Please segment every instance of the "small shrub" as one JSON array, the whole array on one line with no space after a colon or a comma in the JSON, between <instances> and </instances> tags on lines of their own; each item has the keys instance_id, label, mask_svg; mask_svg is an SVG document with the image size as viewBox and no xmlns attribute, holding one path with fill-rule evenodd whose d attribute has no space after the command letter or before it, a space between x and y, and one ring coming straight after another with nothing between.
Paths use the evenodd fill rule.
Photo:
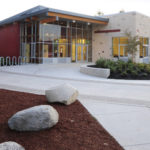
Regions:
<instances>
[{"instance_id":1,"label":"small shrub","mask_svg":"<svg viewBox=\"0 0 150 150\"><path fill-rule=\"evenodd\" d=\"M128 73L125 71L121 73L120 76L124 78L127 78L128 77Z\"/></svg>"},{"instance_id":2,"label":"small shrub","mask_svg":"<svg viewBox=\"0 0 150 150\"><path fill-rule=\"evenodd\" d=\"M109 68L110 70L110 77L108 78L123 79L150 79L150 64L147 64L135 63L131 60L130 60L127 62L122 61L120 60L116 62L113 61L108 59L100 58L100 59L96 61L96 67L101 68Z\"/></svg>"}]
</instances>

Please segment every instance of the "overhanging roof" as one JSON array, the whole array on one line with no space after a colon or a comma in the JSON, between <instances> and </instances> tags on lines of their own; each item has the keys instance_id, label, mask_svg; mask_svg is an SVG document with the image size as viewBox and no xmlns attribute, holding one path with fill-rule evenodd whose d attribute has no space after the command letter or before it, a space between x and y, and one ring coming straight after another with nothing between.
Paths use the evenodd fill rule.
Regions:
<instances>
[{"instance_id":1,"label":"overhanging roof","mask_svg":"<svg viewBox=\"0 0 150 150\"><path fill-rule=\"evenodd\" d=\"M81 14L77 13L70 12L56 9L49 8L42 6L38 6L33 8L32 8L16 15L1 21L0 20L0 25L10 24L11 23L23 20L24 19L34 16L37 16L43 14L47 14L52 13L58 15L60 14L66 16L72 16L72 18L76 17L81 18L93 20L103 22L105 23L103 24L107 24L109 20L108 18L99 17L86 15ZM93 23L95 22L90 21Z\"/></svg>"}]
</instances>

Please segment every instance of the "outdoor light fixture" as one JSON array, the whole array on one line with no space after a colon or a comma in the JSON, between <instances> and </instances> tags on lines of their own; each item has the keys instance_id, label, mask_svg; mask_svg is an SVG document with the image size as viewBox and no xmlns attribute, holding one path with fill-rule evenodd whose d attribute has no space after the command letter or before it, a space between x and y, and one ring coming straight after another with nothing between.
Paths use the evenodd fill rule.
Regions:
<instances>
[{"instance_id":1,"label":"outdoor light fixture","mask_svg":"<svg viewBox=\"0 0 150 150\"><path fill-rule=\"evenodd\" d=\"M89 25L92 24L88 22L87 24Z\"/></svg>"},{"instance_id":2,"label":"outdoor light fixture","mask_svg":"<svg viewBox=\"0 0 150 150\"><path fill-rule=\"evenodd\" d=\"M57 17L56 15L56 21L60 20L59 19L58 15Z\"/></svg>"},{"instance_id":3,"label":"outdoor light fixture","mask_svg":"<svg viewBox=\"0 0 150 150\"><path fill-rule=\"evenodd\" d=\"M67 20L67 28L69 28L69 22Z\"/></svg>"},{"instance_id":4,"label":"outdoor light fixture","mask_svg":"<svg viewBox=\"0 0 150 150\"><path fill-rule=\"evenodd\" d=\"M47 33L44 35L48 37L49 35L49 33Z\"/></svg>"},{"instance_id":5,"label":"outdoor light fixture","mask_svg":"<svg viewBox=\"0 0 150 150\"><path fill-rule=\"evenodd\" d=\"M77 21L74 20L71 22L75 23Z\"/></svg>"}]
</instances>

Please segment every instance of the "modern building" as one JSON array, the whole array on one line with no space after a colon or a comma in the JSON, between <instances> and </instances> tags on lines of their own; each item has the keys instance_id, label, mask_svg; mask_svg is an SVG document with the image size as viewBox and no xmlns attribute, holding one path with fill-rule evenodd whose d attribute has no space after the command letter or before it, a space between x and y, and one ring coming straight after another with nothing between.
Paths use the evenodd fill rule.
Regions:
<instances>
[{"instance_id":1,"label":"modern building","mask_svg":"<svg viewBox=\"0 0 150 150\"><path fill-rule=\"evenodd\" d=\"M125 48L127 39L124 33L127 31L132 33L132 35L138 35L143 45L139 46L136 58L136 61L141 62L149 60L149 44L150 32L149 28L150 22L150 18L144 15L135 12L121 13L112 15L104 16L91 16L75 13L59 10L49 8L41 6L37 6L7 19L0 21L0 57L6 57L8 56L12 58L14 56L18 57L20 56L25 57L27 62L46 63L58 63L81 62L91 62L96 60L101 57L115 59L126 59L129 55L125 52Z\"/></svg>"}]
</instances>

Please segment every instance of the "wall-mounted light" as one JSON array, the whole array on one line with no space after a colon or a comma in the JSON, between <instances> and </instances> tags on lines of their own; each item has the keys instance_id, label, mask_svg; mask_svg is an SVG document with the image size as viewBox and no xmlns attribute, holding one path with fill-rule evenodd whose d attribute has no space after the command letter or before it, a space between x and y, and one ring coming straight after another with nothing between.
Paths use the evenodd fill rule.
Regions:
<instances>
[{"instance_id":1,"label":"wall-mounted light","mask_svg":"<svg viewBox=\"0 0 150 150\"><path fill-rule=\"evenodd\" d=\"M49 33L47 33L44 35L48 37L49 35Z\"/></svg>"},{"instance_id":2,"label":"wall-mounted light","mask_svg":"<svg viewBox=\"0 0 150 150\"><path fill-rule=\"evenodd\" d=\"M74 20L71 22L75 23L77 21Z\"/></svg>"},{"instance_id":3,"label":"wall-mounted light","mask_svg":"<svg viewBox=\"0 0 150 150\"><path fill-rule=\"evenodd\" d=\"M67 28L69 28L69 21L67 21Z\"/></svg>"},{"instance_id":4,"label":"wall-mounted light","mask_svg":"<svg viewBox=\"0 0 150 150\"><path fill-rule=\"evenodd\" d=\"M92 24L88 22L87 25L88 25Z\"/></svg>"},{"instance_id":5,"label":"wall-mounted light","mask_svg":"<svg viewBox=\"0 0 150 150\"><path fill-rule=\"evenodd\" d=\"M59 17L57 15L56 17L56 21L59 21Z\"/></svg>"}]
</instances>

